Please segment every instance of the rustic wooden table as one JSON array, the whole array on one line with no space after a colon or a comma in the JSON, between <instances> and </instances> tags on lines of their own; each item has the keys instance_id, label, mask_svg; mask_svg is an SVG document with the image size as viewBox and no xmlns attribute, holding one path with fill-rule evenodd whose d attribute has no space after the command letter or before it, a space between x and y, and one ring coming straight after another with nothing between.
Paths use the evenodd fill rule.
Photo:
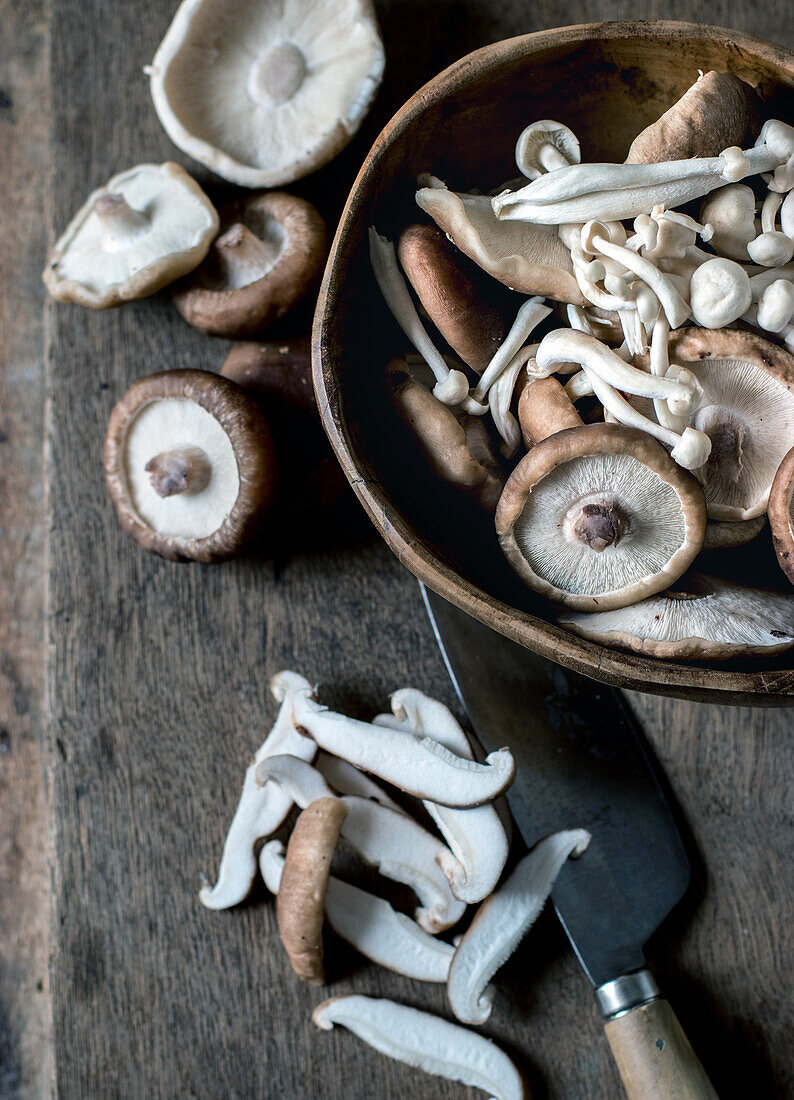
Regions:
<instances>
[{"instance_id":1,"label":"rustic wooden table","mask_svg":"<svg viewBox=\"0 0 794 1100\"><path fill-rule=\"evenodd\" d=\"M159 128L142 72L173 15L171 0L0 0L0 360L0 441L2 458L0 673L0 1097L202 1097L456 1097L474 1094L372 1056L347 1034L319 1034L308 1019L321 994L294 981L277 940L273 907L259 892L249 905L218 915L203 910L196 897L202 871L213 875L246 761L274 713L267 677L290 666L327 686L323 698L364 716L381 709L390 690L408 682L451 701L449 687L413 581L366 526L355 544L336 549L317 539L273 562L181 567L145 556L120 533L104 497L100 450L111 405L137 376L173 366L219 368L227 347L184 326L165 296L104 314L44 304L39 278L46 248L91 188L136 161L182 159ZM794 1091L790 930L793 914L790 823L791 712L719 708L632 695L633 704L678 796L699 855L690 894L652 953L657 971L722 1097L785 1097ZM503 0L386 0L378 5L389 58L388 78L366 128L333 166L300 188L333 217L375 132L407 95L445 64L478 45L518 32L601 18L682 18L731 25L794 47L794 14L789 0L642 0L631 6L612 0ZM620 1090L586 981L555 921L547 914L511 966L486 1031L515 1053L540 1098L618 1098ZM443 991L384 974L347 952L332 952L332 992L367 991L444 1012ZM199 173L217 199L223 190Z\"/></svg>"}]
</instances>

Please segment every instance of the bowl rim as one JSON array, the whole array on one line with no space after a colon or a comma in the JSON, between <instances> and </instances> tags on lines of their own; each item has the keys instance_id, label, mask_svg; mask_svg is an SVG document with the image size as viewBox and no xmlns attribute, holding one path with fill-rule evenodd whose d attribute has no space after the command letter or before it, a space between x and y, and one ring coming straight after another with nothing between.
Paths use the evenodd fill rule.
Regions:
<instances>
[{"instance_id":1,"label":"bowl rim","mask_svg":"<svg viewBox=\"0 0 794 1100\"><path fill-rule=\"evenodd\" d=\"M318 296L312 335L312 373L321 421L344 472L362 506L400 563L440 596L538 655L602 682L632 690L716 703L774 706L794 705L794 669L743 671L705 665L692 665L636 654L591 642L539 617L513 607L470 582L440 559L393 505L377 479L370 476L356 456L356 447L346 425L326 333L336 285L343 277L341 271L347 231L361 204L362 187L392 141L407 129L434 100L463 89L473 75L551 47L600 39L643 38L726 40L765 62L789 70L794 87L794 52L750 34L708 24L659 20L586 23L537 31L492 43L465 55L432 78L398 109L376 138L352 185L335 233Z\"/></svg>"}]
</instances>

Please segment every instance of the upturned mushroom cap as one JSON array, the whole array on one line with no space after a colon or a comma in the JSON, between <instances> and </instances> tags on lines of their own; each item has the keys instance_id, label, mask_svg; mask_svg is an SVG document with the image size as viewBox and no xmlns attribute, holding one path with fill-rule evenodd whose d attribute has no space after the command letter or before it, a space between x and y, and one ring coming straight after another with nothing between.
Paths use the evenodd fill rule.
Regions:
<instances>
[{"instance_id":1,"label":"upturned mushroom cap","mask_svg":"<svg viewBox=\"0 0 794 1100\"><path fill-rule=\"evenodd\" d=\"M579 305L586 304L575 278L569 250L560 239L555 228L501 221L495 216L489 197L453 193L443 186L421 188L416 195L416 202L462 252L492 276L512 289L528 295L537 295Z\"/></svg>"},{"instance_id":2,"label":"upturned mushroom cap","mask_svg":"<svg viewBox=\"0 0 794 1100\"><path fill-rule=\"evenodd\" d=\"M230 381L208 371L178 370L153 375L136 382L116 405L110 418L104 451L105 480L123 530L144 549L177 561L216 562L235 555L254 537L273 498L277 479L275 453L268 424L252 400Z\"/></svg>"},{"instance_id":3,"label":"upturned mushroom cap","mask_svg":"<svg viewBox=\"0 0 794 1100\"><path fill-rule=\"evenodd\" d=\"M743 81L729 73L710 71L699 78L676 103L655 122L640 133L633 141L626 160L635 163L650 163L699 157L717 156L724 149L731 146L746 147L755 137L760 121L760 103L754 89Z\"/></svg>"},{"instance_id":4,"label":"upturned mushroom cap","mask_svg":"<svg viewBox=\"0 0 794 1100\"><path fill-rule=\"evenodd\" d=\"M414 380L398 360L389 367L393 383L392 398L399 415L412 430L426 458L436 474L446 481L464 491L490 510L494 509L502 489L497 461L491 452L487 432L480 418L471 416L461 410L454 411L436 399L427 388Z\"/></svg>"},{"instance_id":5,"label":"upturned mushroom cap","mask_svg":"<svg viewBox=\"0 0 794 1100\"><path fill-rule=\"evenodd\" d=\"M547 172L563 166L581 161L581 152L578 139L568 127L553 120L541 120L527 126L520 135L516 145L515 157L517 166L523 175L531 180Z\"/></svg>"},{"instance_id":6,"label":"upturned mushroom cap","mask_svg":"<svg viewBox=\"0 0 794 1100\"><path fill-rule=\"evenodd\" d=\"M703 550L727 549L744 545L756 537L767 523L765 514L752 519L738 522L708 520L706 527L703 546Z\"/></svg>"},{"instance_id":7,"label":"upturned mushroom cap","mask_svg":"<svg viewBox=\"0 0 794 1100\"><path fill-rule=\"evenodd\" d=\"M661 658L711 659L719 660L752 655L773 655L789 649L794 643L794 597L738 585L712 577L690 574L681 584L632 606L595 614L563 614L559 619L560 624L593 641Z\"/></svg>"},{"instance_id":8,"label":"upturned mushroom cap","mask_svg":"<svg viewBox=\"0 0 794 1100\"><path fill-rule=\"evenodd\" d=\"M55 244L42 277L52 298L98 309L107 308L150 295L195 268L203 260L219 227L218 214L200 187L179 165L168 162L160 165L141 164L118 175L92 193Z\"/></svg>"},{"instance_id":9,"label":"upturned mushroom cap","mask_svg":"<svg viewBox=\"0 0 794 1100\"><path fill-rule=\"evenodd\" d=\"M398 258L407 278L430 319L453 350L473 369L480 373L486 368L505 336L508 326L500 310L489 299L482 275L478 286L467 267L477 271L437 227L415 223L403 230L398 243Z\"/></svg>"},{"instance_id":10,"label":"upturned mushroom cap","mask_svg":"<svg viewBox=\"0 0 794 1100\"><path fill-rule=\"evenodd\" d=\"M789 580L794 584L794 445L781 463L773 482L769 497L768 516L772 533L773 542L779 563Z\"/></svg>"},{"instance_id":11,"label":"upturned mushroom cap","mask_svg":"<svg viewBox=\"0 0 794 1100\"><path fill-rule=\"evenodd\" d=\"M321 798L308 806L299 816L289 840L277 898L277 913L279 932L295 973L303 980L322 985L325 978L322 938L323 915L332 859L347 812L345 804L337 798Z\"/></svg>"},{"instance_id":12,"label":"upturned mushroom cap","mask_svg":"<svg viewBox=\"0 0 794 1100\"><path fill-rule=\"evenodd\" d=\"M301 178L329 161L349 142L368 110L382 78L384 53L371 0L317 0L308 7L299 0L284 0L276 6L254 0L183 0L150 68L152 98L159 118L173 143L225 179L247 187L276 187Z\"/></svg>"},{"instance_id":13,"label":"upturned mushroom cap","mask_svg":"<svg viewBox=\"0 0 794 1100\"><path fill-rule=\"evenodd\" d=\"M560 431L534 446L513 471L506 484L496 512L496 529L503 552L519 576L533 589L580 611L623 607L667 587L683 573L702 547L706 520L705 500L697 481L671 458L661 445L644 432L614 424L592 424Z\"/></svg>"},{"instance_id":14,"label":"upturned mushroom cap","mask_svg":"<svg viewBox=\"0 0 794 1100\"><path fill-rule=\"evenodd\" d=\"M761 515L766 509L772 480L784 456L794 442L794 356L772 342L750 332L730 329L713 330L691 327L671 333L669 340L670 361L690 369L703 391L693 421L695 428L705 432L713 443L707 464L696 472L705 492L710 519L741 521Z\"/></svg>"},{"instance_id":15,"label":"upturned mushroom cap","mask_svg":"<svg viewBox=\"0 0 794 1100\"><path fill-rule=\"evenodd\" d=\"M189 278L174 289L173 300L181 315L193 326L210 335L237 338L256 334L291 311L320 277L327 253L327 233L324 221L313 205L305 200L282 192L267 192L233 202L220 210L221 232L212 245L206 260Z\"/></svg>"}]
</instances>

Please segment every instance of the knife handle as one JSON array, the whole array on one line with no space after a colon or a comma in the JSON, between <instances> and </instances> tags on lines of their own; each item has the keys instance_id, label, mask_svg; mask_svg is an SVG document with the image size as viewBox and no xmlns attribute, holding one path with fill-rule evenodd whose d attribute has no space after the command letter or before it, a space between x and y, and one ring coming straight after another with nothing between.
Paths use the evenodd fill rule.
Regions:
<instances>
[{"instance_id":1,"label":"knife handle","mask_svg":"<svg viewBox=\"0 0 794 1100\"><path fill-rule=\"evenodd\" d=\"M605 1031L629 1100L717 1100L717 1096L668 1001L658 998L622 1012L605 1023Z\"/></svg>"}]
</instances>

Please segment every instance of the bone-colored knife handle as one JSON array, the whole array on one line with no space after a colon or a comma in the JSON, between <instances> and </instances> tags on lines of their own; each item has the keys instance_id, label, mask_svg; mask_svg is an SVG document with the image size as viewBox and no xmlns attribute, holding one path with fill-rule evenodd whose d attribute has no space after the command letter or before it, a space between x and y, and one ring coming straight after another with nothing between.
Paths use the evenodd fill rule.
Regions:
<instances>
[{"instance_id":1,"label":"bone-colored knife handle","mask_svg":"<svg viewBox=\"0 0 794 1100\"><path fill-rule=\"evenodd\" d=\"M605 1022L605 1030L629 1100L717 1100L717 1094L711 1084L669 1003L660 997L626 1011Z\"/></svg>"}]
</instances>

